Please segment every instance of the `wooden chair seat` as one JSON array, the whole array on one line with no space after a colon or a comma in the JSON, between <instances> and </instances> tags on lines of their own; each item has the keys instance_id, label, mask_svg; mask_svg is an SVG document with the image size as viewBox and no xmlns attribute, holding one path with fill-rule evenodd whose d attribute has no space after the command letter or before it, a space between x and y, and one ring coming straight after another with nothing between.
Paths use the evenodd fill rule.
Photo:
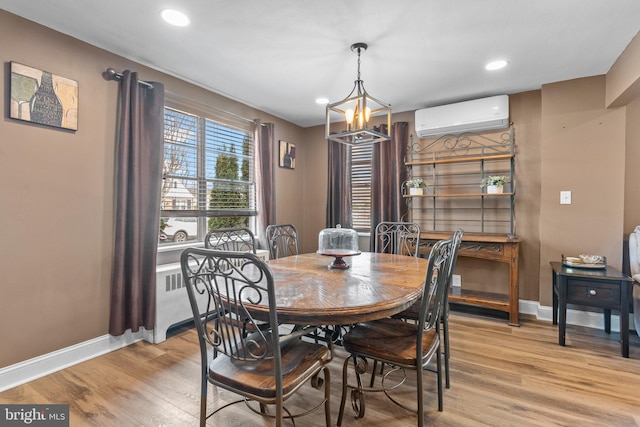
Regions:
<instances>
[{"instance_id":1,"label":"wooden chair seat","mask_svg":"<svg viewBox=\"0 0 640 427\"><path fill-rule=\"evenodd\" d=\"M265 399L276 399L276 389L274 363L271 352L268 351L266 360L239 360L228 358L215 358L209 366L209 378L211 382L225 384L240 391L244 394ZM307 372L318 370L331 359L330 350L326 346L299 340L295 340L281 345L281 351L283 391L284 396L290 395L303 383L309 378ZM263 346L256 349L256 353L263 353ZM251 335L246 339L251 340Z\"/></svg>"},{"instance_id":2,"label":"wooden chair seat","mask_svg":"<svg viewBox=\"0 0 640 427\"><path fill-rule=\"evenodd\" d=\"M416 338L418 336L417 325L397 319L388 318L359 324L344 337L343 344L345 349L352 354L364 354L377 360L399 366L415 366L417 357ZM422 335L423 349L422 364L427 363L439 348L439 338L436 330L428 329Z\"/></svg>"}]
</instances>

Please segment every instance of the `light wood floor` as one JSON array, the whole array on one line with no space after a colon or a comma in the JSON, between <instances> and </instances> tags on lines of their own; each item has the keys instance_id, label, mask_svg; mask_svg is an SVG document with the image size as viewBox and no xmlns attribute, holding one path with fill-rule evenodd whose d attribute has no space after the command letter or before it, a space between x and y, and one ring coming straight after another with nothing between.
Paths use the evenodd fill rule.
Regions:
<instances>
[{"instance_id":1,"label":"light wood floor","mask_svg":"<svg viewBox=\"0 0 640 427\"><path fill-rule=\"evenodd\" d=\"M444 412L436 411L435 374L425 373L427 395L425 424L439 426L640 426L640 341L637 335L631 335L630 359L621 358L617 333L607 335L597 330L568 326L567 347L557 345L557 328L548 323L523 319L521 327L509 327L503 319L453 312L450 321L452 349L451 370L451 388L445 391ZM199 399L199 354L194 330L186 330L157 345L141 342L1 393L0 403L70 403L71 426L192 426L198 423ZM365 418L356 420L348 407L343 426L416 426L415 415L399 408L379 393L367 398ZM209 420L209 426L270 426L270 421L251 413L242 403L225 409ZM337 349L331 372L332 392L332 420L336 422L340 399L342 362L346 353ZM305 406L320 396L320 392L307 385L288 407ZM297 426L324 426L324 415L319 411L296 421ZM209 406L233 398L229 393L209 388ZM409 388L399 398L411 403L415 401L413 392Z\"/></svg>"}]
</instances>

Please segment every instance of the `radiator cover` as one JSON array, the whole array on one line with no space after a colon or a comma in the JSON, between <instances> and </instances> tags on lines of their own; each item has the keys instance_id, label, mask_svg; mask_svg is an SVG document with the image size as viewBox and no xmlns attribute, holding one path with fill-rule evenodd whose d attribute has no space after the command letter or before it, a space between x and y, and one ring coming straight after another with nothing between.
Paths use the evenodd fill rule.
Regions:
<instances>
[{"instance_id":1,"label":"radiator cover","mask_svg":"<svg viewBox=\"0 0 640 427\"><path fill-rule=\"evenodd\" d=\"M193 316L182 274L180 263L172 263L158 266L156 270L156 310L155 327L152 332L145 339L156 344L165 341L168 329L174 325L184 322L193 318ZM263 260L268 260L269 256L267 250L257 250L257 256Z\"/></svg>"}]
</instances>

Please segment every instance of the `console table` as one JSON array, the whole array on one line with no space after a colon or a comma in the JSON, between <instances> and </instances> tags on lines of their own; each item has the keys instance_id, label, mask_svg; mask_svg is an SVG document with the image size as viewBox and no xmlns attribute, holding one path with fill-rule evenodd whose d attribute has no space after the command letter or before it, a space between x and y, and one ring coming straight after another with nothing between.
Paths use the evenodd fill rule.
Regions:
<instances>
[{"instance_id":1,"label":"console table","mask_svg":"<svg viewBox=\"0 0 640 427\"><path fill-rule=\"evenodd\" d=\"M509 324L513 326L519 326L519 239L505 234L477 233L464 233L458 256L470 257L505 263L509 264L509 288L507 294L496 292L485 292L462 289L451 289L448 297L451 302L455 302L480 306L509 313ZM451 237L452 232L427 231L420 234L420 254L428 254L431 248L437 241Z\"/></svg>"},{"instance_id":2,"label":"console table","mask_svg":"<svg viewBox=\"0 0 640 427\"><path fill-rule=\"evenodd\" d=\"M567 304L573 304L604 309L605 319L605 333L611 333L611 309L620 309L620 332L621 352L623 357L629 358L629 307L632 278L609 266L602 269L595 269L575 268L566 266L560 262L551 262L553 287L553 324L559 324L559 345L565 346L566 318Z\"/></svg>"}]
</instances>

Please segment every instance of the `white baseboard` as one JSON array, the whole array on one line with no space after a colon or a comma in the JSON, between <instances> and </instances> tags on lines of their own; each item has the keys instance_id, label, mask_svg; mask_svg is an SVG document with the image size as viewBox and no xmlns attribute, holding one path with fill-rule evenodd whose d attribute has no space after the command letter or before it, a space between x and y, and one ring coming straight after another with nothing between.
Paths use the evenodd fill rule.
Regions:
<instances>
[{"instance_id":1,"label":"white baseboard","mask_svg":"<svg viewBox=\"0 0 640 427\"><path fill-rule=\"evenodd\" d=\"M604 315L602 311L585 311L573 309L567 309L567 324L587 327L597 329L604 330ZM523 302L531 312L526 314L531 314L535 315L537 319L552 322L553 310L551 306L543 306L535 301L524 301L520 300L520 313L523 313ZM611 313L611 332L620 332L620 315ZM635 326L633 317L630 313L629 320L629 330L633 330Z\"/></svg>"},{"instance_id":2,"label":"white baseboard","mask_svg":"<svg viewBox=\"0 0 640 427\"><path fill-rule=\"evenodd\" d=\"M106 335L99 337L37 357L5 367L0 369L0 392L1 392L76 364L124 347L144 338L145 334L150 332L142 330L133 334L129 329L124 335L117 337Z\"/></svg>"},{"instance_id":3,"label":"white baseboard","mask_svg":"<svg viewBox=\"0 0 640 427\"><path fill-rule=\"evenodd\" d=\"M123 335L119 337L108 335L101 336L81 343L0 369L0 392L7 390L14 387L82 362L132 344L143 339L153 342L153 331L142 330L135 333L128 331ZM598 329L604 329L604 317L602 313L567 309L567 324L582 326ZM519 300L519 310L521 314L533 315L539 320L552 322L552 307L540 305L538 301ZM620 332L620 322L619 315L611 314L611 331ZM629 316L630 329L633 329L633 316Z\"/></svg>"}]
</instances>

